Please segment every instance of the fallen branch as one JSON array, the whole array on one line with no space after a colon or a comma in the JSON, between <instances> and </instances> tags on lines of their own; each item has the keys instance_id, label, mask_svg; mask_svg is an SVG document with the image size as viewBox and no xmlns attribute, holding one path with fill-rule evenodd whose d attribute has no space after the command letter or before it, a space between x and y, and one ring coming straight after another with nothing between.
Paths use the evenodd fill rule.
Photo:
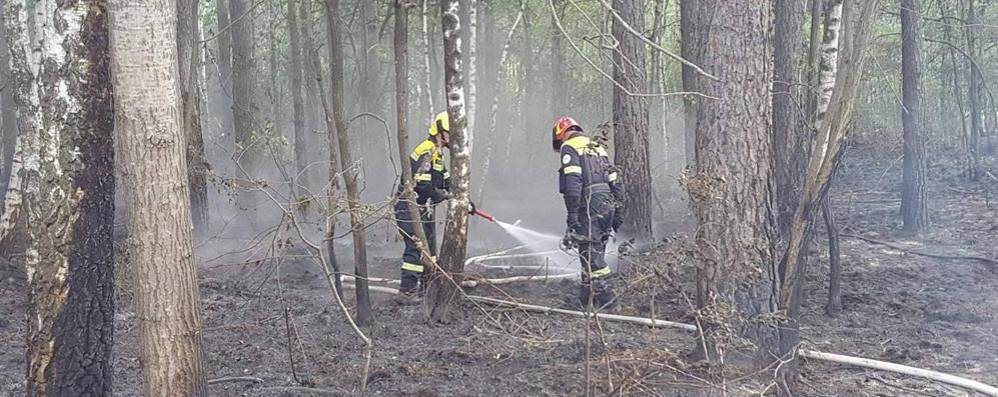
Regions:
<instances>
[{"instance_id":1,"label":"fallen branch","mask_svg":"<svg viewBox=\"0 0 998 397\"><path fill-rule=\"evenodd\" d=\"M872 244L882 245L894 249L910 254L937 259L948 260L968 260L980 262L994 269L998 269L998 260L977 256L952 255L944 254L935 254L908 248L892 243L871 238L847 233L840 233L840 236L853 238L865 241Z\"/></svg>"},{"instance_id":2,"label":"fallen branch","mask_svg":"<svg viewBox=\"0 0 998 397\"><path fill-rule=\"evenodd\" d=\"M276 386L274 387L269 387L257 389L255 390L264 391L295 392L298 393L307 393L312 395L346 396L350 394L341 391L328 389L323 389L298 386Z\"/></svg>"},{"instance_id":3,"label":"fallen branch","mask_svg":"<svg viewBox=\"0 0 998 397\"><path fill-rule=\"evenodd\" d=\"M240 382L263 383L265 381L261 378L249 376L239 376L235 377L225 377L214 379L208 380L207 383L209 385L225 383Z\"/></svg>"},{"instance_id":4,"label":"fallen branch","mask_svg":"<svg viewBox=\"0 0 998 397\"><path fill-rule=\"evenodd\" d=\"M798 352L801 357L880 370L892 372L924 378L977 391L989 396L998 397L998 388L979 382L935 371L886 362L862 358L807 350L802 350Z\"/></svg>"},{"instance_id":5,"label":"fallen branch","mask_svg":"<svg viewBox=\"0 0 998 397\"><path fill-rule=\"evenodd\" d=\"M482 285L501 285L527 281L539 281L556 280L572 278L579 276L577 272L551 275L541 275L519 276L492 279L484 278L469 279L461 282L462 287L473 288ZM368 278L368 282L377 282L392 285L400 285L401 281L396 279L376 278ZM341 278L345 281L355 281L357 277L349 275L345 275Z\"/></svg>"},{"instance_id":6,"label":"fallen branch","mask_svg":"<svg viewBox=\"0 0 998 397\"><path fill-rule=\"evenodd\" d=\"M603 320L621 322L649 326L653 328L662 328L666 327L683 329L689 331L694 331L697 329L695 325L654 319L601 313L588 313L580 311L560 309L550 307L533 305L510 301L480 296L468 296L468 298L474 301L492 304L502 306L512 307L532 312L543 313L554 313L565 314L580 317L596 317Z\"/></svg>"}]
</instances>

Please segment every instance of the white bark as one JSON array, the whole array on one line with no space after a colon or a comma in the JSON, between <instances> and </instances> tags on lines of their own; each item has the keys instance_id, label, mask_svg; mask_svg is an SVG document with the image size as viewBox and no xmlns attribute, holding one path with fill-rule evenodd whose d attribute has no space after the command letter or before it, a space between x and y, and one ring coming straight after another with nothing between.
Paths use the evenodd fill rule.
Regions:
<instances>
[{"instance_id":1,"label":"white bark","mask_svg":"<svg viewBox=\"0 0 998 397\"><path fill-rule=\"evenodd\" d=\"M469 156L473 151L477 102L477 16L477 0L469 0L469 41L468 74L467 121L468 150Z\"/></svg>"},{"instance_id":2,"label":"white bark","mask_svg":"<svg viewBox=\"0 0 998 397\"><path fill-rule=\"evenodd\" d=\"M0 241L11 239L25 196L37 191L38 185L37 178L40 162L38 147L39 97L37 78L40 62L41 48L32 45L40 46L41 42L31 40L30 29L37 31L38 27L32 27L25 0L7 0L4 5L5 25L8 46L10 50L10 58L11 68L9 88L14 91L14 100L17 106L18 136L16 144L16 151L9 182L4 212L0 217ZM39 2L37 6L43 6L44 2ZM29 277L33 269L29 268Z\"/></svg>"}]
</instances>

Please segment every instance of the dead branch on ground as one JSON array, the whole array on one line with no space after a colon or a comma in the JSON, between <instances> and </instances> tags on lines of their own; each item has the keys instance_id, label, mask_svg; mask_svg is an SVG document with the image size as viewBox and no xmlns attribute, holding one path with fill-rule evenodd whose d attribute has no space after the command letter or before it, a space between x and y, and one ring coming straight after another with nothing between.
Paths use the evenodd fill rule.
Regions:
<instances>
[{"instance_id":1,"label":"dead branch on ground","mask_svg":"<svg viewBox=\"0 0 998 397\"><path fill-rule=\"evenodd\" d=\"M881 245L910 254L914 255L943 260L958 260L977 261L983 263L992 270L998 270L998 260L987 258L981 256L967 255L939 254L907 248L897 244L885 241L875 239L859 235L846 233L840 233L840 236L852 238L864 241L872 244Z\"/></svg>"}]
</instances>

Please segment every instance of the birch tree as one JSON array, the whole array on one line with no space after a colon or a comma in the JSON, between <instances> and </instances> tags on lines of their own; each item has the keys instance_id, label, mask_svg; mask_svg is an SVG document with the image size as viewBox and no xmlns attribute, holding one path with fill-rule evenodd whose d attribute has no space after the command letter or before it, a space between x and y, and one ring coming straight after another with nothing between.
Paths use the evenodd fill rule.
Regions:
<instances>
[{"instance_id":1,"label":"birch tree","mask_svg":"<svg viewBox=\"0 0 998 397\"><path fill-rule=\"evenodd\" d=\"M118 139L125 201L128 209L129 249L134 272L142 354L143 396L205 396L205 372L202 359L200 298L193 253L192 228L186 158L186 139L183 133L176 32L177 10L175 2L167 0L112 0L110 4L110 22L112 57L111 69L115 93L115 134Z\"/></svg>"},{"instance_id":2,"label":"birch tree","mask_svg":"<svg viewBox=\"0 0 998 397\"><path fill-rule=\"evenodd\" d=\"M3 212L0 216L0 251L7 252L13 248L15 237L14 233L22 214L24 197L37 190L37 175L39 170L38 141L39 96L37 80L40 64L41 48L33 46L42 43L29 37L29 23L27 6L24 0L4 0L4 25L10 57L9 87L3 90L10 95L17 112L11 118L17 122L18 134L15 141L15 150L11 162L9 177L4 195L4 205Z\"/></svg>"},{"instance_id":3,"label":"birch tree","mask_svg":"<svg viewBox=\"0 0 998 397\"><path fill-rule=\"evenodd\" d=\"M10 82L11 77L10 66L10 50L8 45L4 45L4 48L0 48L0 81L8 85L0 91L0 142L3 148L0 158L0 202L5 202L7 192L10 182L17 144L17 123L15 106ZM0 25L0 43L7 44L6 30ZM4 12L5 0L0 0L0 21L6 20ZM0 207L1 211L5 207Z\"/></svg>"},{"instance_id":4,"label":"birch tree","mask_svg":"<svg viewBox=\"0 0 998 397\"><path fill-rule=\"evenodd\" d=\"M439 266L427 293L430 309L429 316L431 321L443 321L447 318L452 301L457 298L460 291L458 287L463 270L467 247L468 220L470 201L469 183L470 179L470 151L466 130L465 97L461 56L461 28L459 14L459 0L440 0L444 46L444 65L447 99L447 107L450 124L451 164L452 181L451 186L452 199L448 206L448 215L438 263Z\"/></svg>"},{"instance_id":5,"label":"birch tree","mask_svg":"<svg viewBox=\"0 0 998 397\"><path fill-rule=\"evenodd\" d=\"M35 3L36 38L30 41L39 47L28 48L26 2L11 0L4 6L14 73L12 83L26 141L19 149L25 166L21 170L29 247L25 256L29 301L27 339L27 396L107 395L111 393L111 350L113 339L113 282L112 237L114 202L113 146L111 136L111 92L108 78L106 13L100 1L55 2L41 1Z\"/></svg>"}]
</instances>

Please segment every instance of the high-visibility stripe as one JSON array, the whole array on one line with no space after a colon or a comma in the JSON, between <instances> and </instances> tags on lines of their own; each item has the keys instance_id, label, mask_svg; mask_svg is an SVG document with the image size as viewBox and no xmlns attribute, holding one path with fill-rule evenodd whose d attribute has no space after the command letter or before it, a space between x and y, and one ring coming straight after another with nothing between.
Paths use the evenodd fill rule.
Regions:
<instances>
[{"instance_id":1,"label":"high-visibility stripe","mask_svg":"<svg viewBox=\"0 0 998 397\"><path fill-rule=\"evenodd\" d=\"M613 182L617 181L618 177L618 173L617 172L613 172L609 174L608 178L609 182Z\"/></svg>"},{"instance_id":2,"label":"high-visibility stripe","mask_svg":"<svg viewBox=\"0 0 998 397\"><path fill-rule=\"evenodd\" d=\"M562 171L564 175L575 174L581 174L582 172L582 167L580 166L565 166Z\"/></svg>"},{"instance_id":3,"label":"high-visibility stripe","mask_svg":"<svg viewBox=\"0 0 998 397\"><path fill-rule=\"evenodd\" d=\"M401 268L401 270L414 272L419 273L423 273L424 271L424 266L422 265L405 262L403 262Z\"/></svg>"},{"instance_id":4,"label":"high-visibility stripe","mask_svg":"<svg viewBox=\"0 0 998 397\"><path fill-rule=\"evenodd\" d=\"M432 181L432 174L420 173L415 175L414 179L418 182L428 182Z\"/></svg>"},{"instance_id":5,"label":"high-visibility stripe","mask_svg":"<svg viewBox=\"0 0 998 397\"><path fill-rule=\"evenodd\" d=\"M448 171L446 171L442 174L444 175L444 179L449 179L450 177L450 172Z\"/></svg>"},{"instance_id":6,"label":"high-visibility stripe","mask_svg":"<svg viewBox=\"0 0 998 397\"><path fill-rule=\"evenodd\" d=\"M609 267L605 267L605 268L600 269L589 272L589 277L592 278L596 278L603 277L608 275L612 272L611 271Z\"/></svg>"},{"instance_id":7,"label":"high-visibility stripe","mask_svg":"<svg viewBox=\"0 0 998 397\"><path fill-rule=\"evenodd\" d=\"M435 143L430 140L425 140L414 149L411 155L412 160L417 161L425 154L434 150L436 146Z\"/></svg>"}]
</instances>

